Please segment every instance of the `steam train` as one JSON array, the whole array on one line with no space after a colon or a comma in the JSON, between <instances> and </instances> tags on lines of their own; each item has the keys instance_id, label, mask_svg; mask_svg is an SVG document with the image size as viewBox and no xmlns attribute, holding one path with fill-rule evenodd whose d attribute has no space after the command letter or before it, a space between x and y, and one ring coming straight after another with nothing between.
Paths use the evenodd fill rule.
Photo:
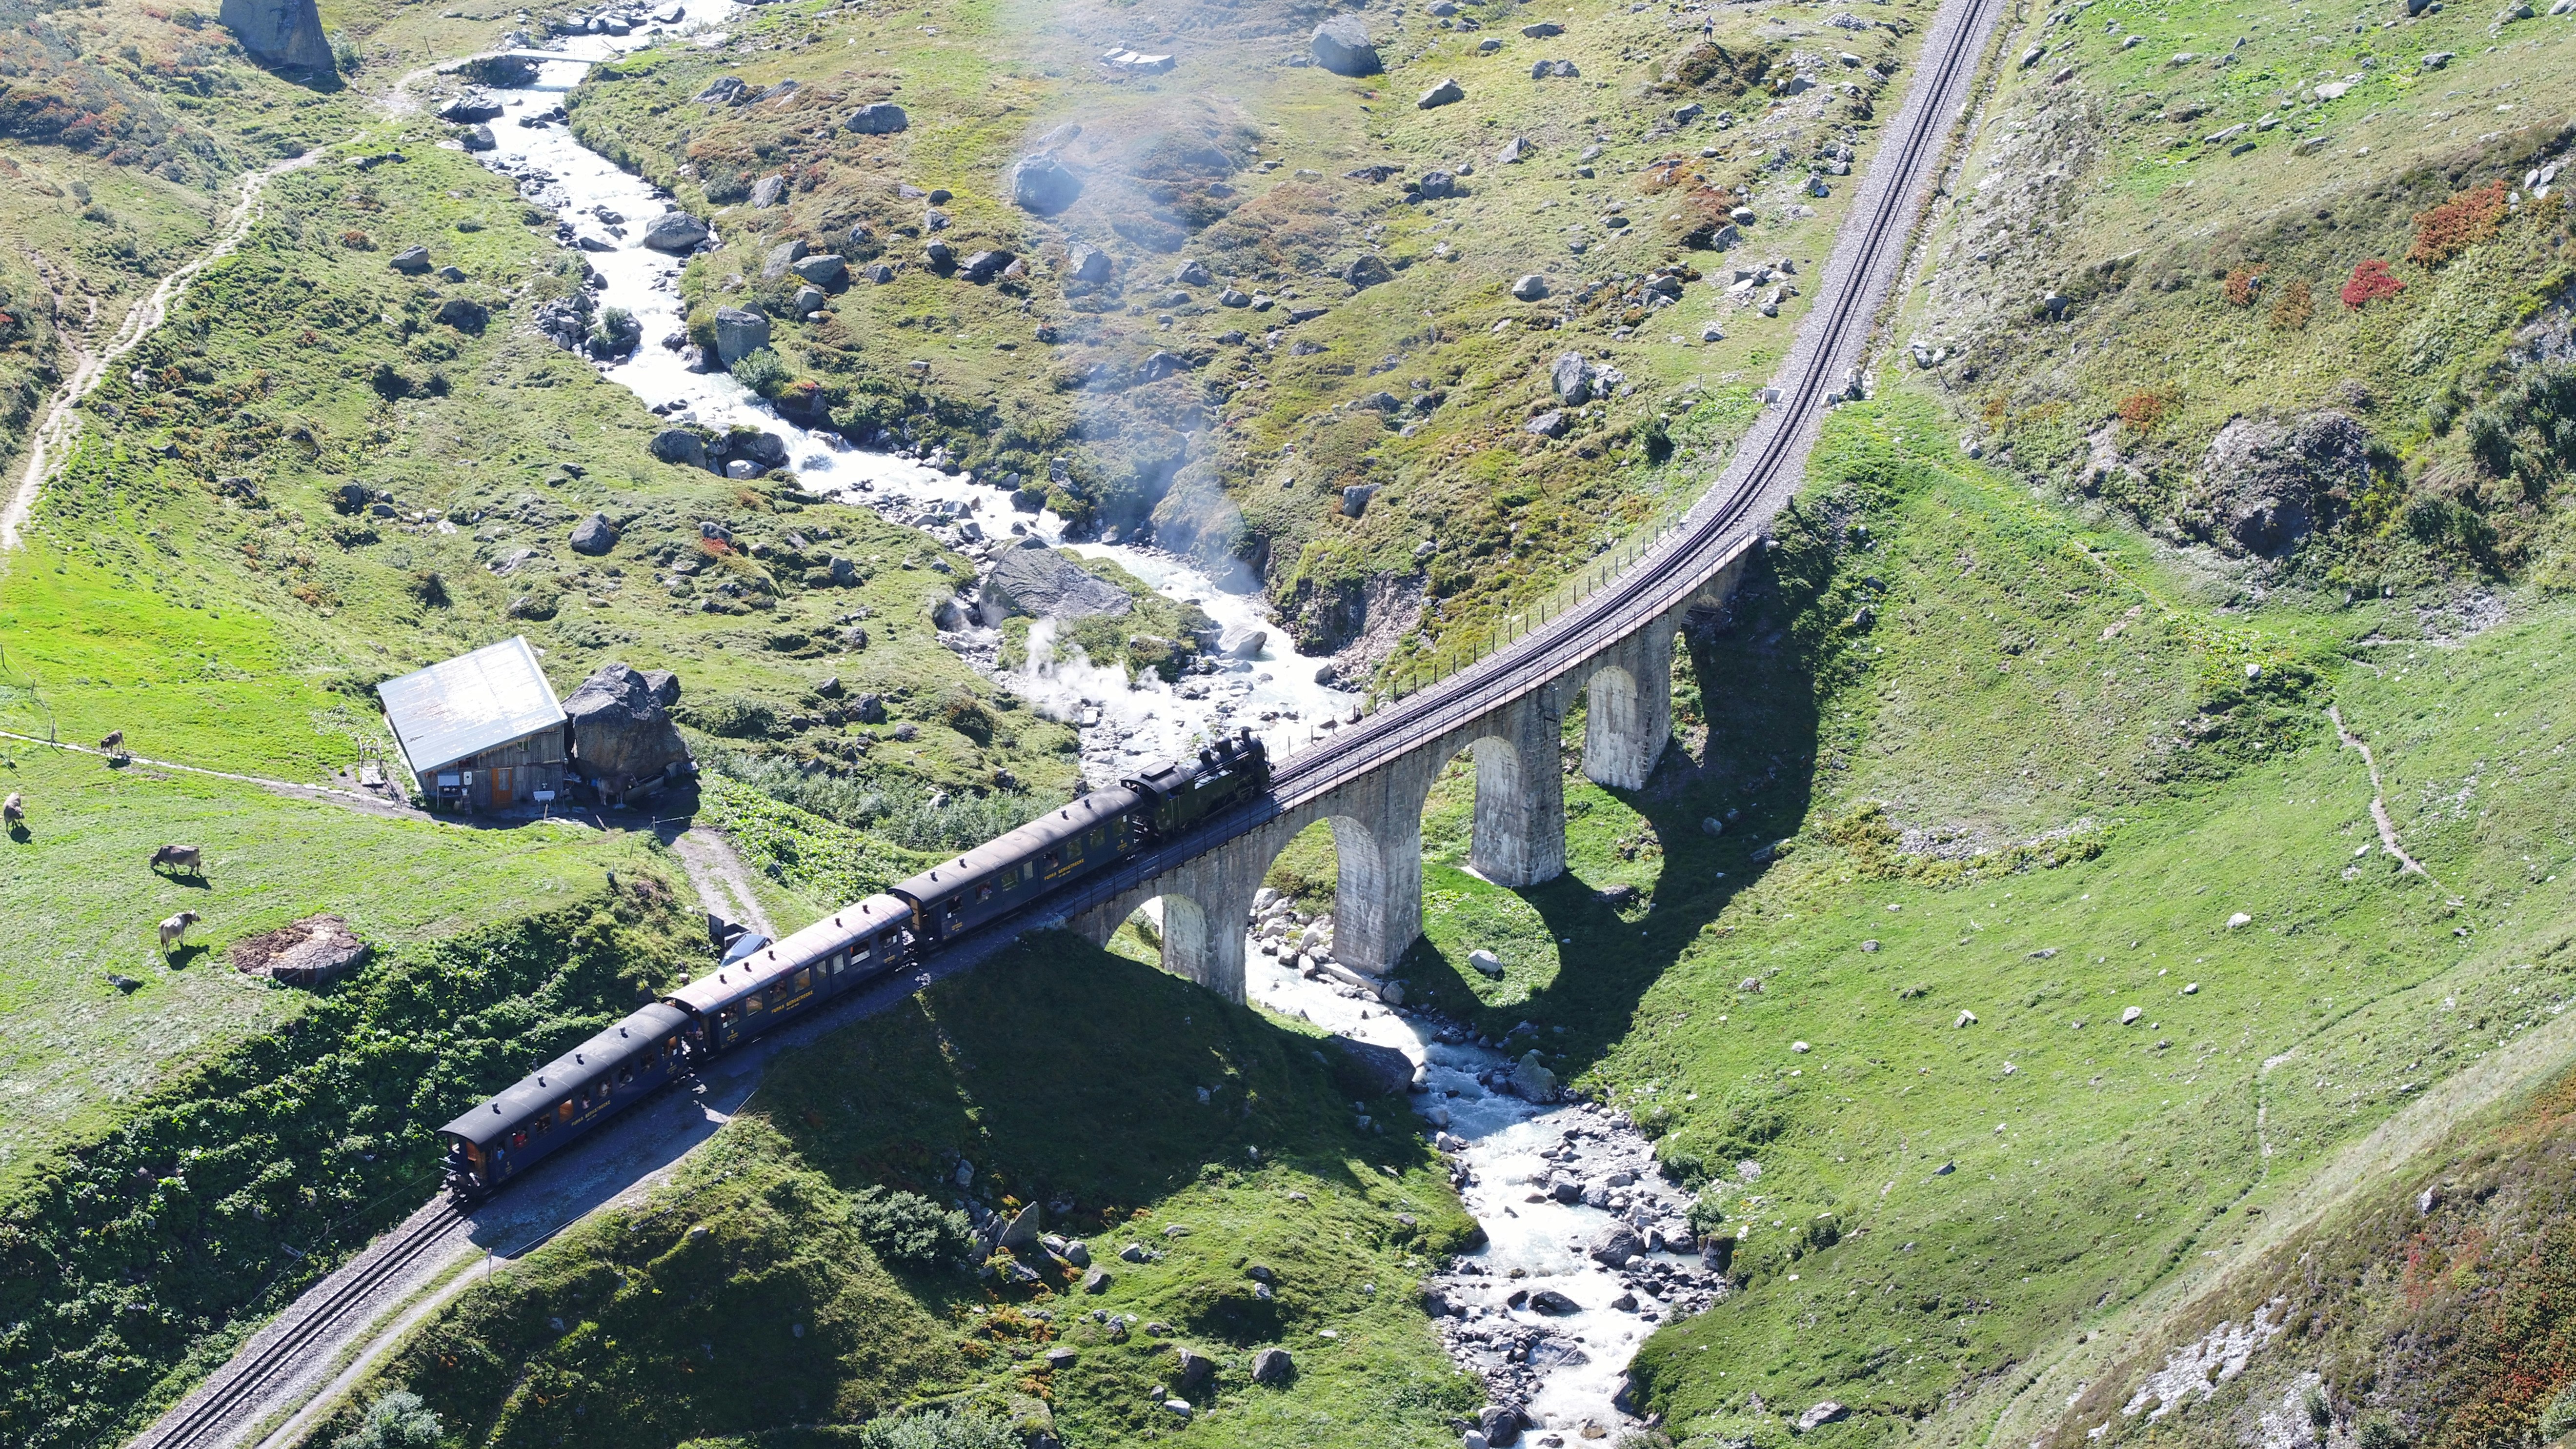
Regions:
<instances>
[{"instance_id":1,"label":"steam train","mask_svg":"<svg viewBox=\"0 0 2576 1449\"><path fill-rule=\"evenodd\" d=\"M566 1147L636 1100L691 1074L712 1057L811 1014L824 1002L915 963L1126 858L1180 836L1216 814L1267 791L1271 769L1265 746L1246 729L1180 761L1092 793L776 942L749 933L732 940L715 971L636 1011L443 1127L442 1177L451 1198L474 1203Z\"/></svg>"}]
</instances>

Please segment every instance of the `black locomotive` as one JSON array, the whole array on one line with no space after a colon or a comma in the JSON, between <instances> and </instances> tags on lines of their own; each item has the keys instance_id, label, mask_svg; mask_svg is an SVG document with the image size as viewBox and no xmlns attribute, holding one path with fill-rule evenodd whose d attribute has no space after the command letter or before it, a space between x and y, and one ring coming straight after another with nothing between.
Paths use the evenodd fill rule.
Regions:
<instances>
[{"instance_id":1,"label":"black locomotive","mask_svg":"<svg viewBox=\"0 0 2576 1449\"><path fill-rule=\"evenodd\" d=\"M1269 787L1270 766L1265 747L1247 729L1182 761L1090 794L777 942L751 934L734 940L716 970L594 1036L442 1128L446 1189L461 1201L476 1201L574 1141L629 1103L694 1072L701 1062L888 972L903 968L1119 860L1185 833L1222 810L1256 797Z\"/></svg>"}]
</instances>

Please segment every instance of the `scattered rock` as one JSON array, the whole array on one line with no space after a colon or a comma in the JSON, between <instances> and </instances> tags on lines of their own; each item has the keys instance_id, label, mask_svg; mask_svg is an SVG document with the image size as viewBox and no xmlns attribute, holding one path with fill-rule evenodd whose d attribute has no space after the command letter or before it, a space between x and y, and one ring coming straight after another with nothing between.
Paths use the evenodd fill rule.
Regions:
<instances>
[{"instance_id":1,"label":"scattered rock","mask_svg":"<svg viewBox=\"0 0 2576 1449\"><path fill-rule=\"evenodd\" d=\"M1254 1382L1266 1386L1280 1386L1294 1378L1295 1366L1292 1357L1285 1349L1269 1348L1256 1353L1252 1362L1251 1375Z\"/></svg>"},{"instance_id":2,"label":"scattered rock","mask_svg":"<svg viewBox=\"0 0 2576 1449\"><path fill-rule=\"evenodd\" d=\"M1559 1316L1580 1312L1580 1305L1559 1290L1542 1288L1534 1291L1529 1295L1528 1306L1531 1311L1550 1316Z\"/></svg>"},{"instance_id":3,"label":"scattered rock","mask_svg":"<svg viewBox=\"0 0 2576 1449\"><path fill-rule=\"evenodd\" d=\"M1623 1221L1613 1220L1596 1234L1586 1246L1586 1255L1605 1267L1617 1268L1625 1264L1629 1257L1641 1255L1645 1250L1644 1238L1632 1227Z\"/></svg>"},{"instance_id":4,"label":"scattered rock","mask_svg":"<svg viewBox=\"0 0 2576 1449\"><path fill-rule=\"evenodd\" d=\"M600 556L612 551L619 539L619 531L604 513L595 512L574 528L569 541L570 547L578 553L590 556Z\"/></svg>"},{"instance_id":5,"label":"scattered rock","mask_svg":"<svg viewBox=\"0 0 2576 1449\"><path fill-rule=\"evenodd\" d=\"M430 251L424 246L413 246L397 253L388 261L389 268L405 275L421 275L431 271Z\"/></svg>"},{"instance_id":6,"label":"scattered rock","mask_svg":"<svg viewBox=\"0 0 2576 1449\"><path fill-rule=\"evenodd\" d=\"M1343 270L1342 279L1355 289L1364 289L1393 280L1393 270L1384 258L1374 253L1366 253L1353 261Z\"/></svg>"},{"instance_id":7,"label":"scattered rock","mask_svg":"<svg viewBox=\"0 0 2576 1449\"><path fill-rule=\"evenodd\" d=\"M1497 164L1519 164L1535 153L1536 148L1526 138L1515 137L1505 143L1496 156Z\"/></svg>"},{"instance_id":8,"label":"scattered rock","mask_svg":"<svg viewBox=\"0 0 2576 1449\"><path fill-rule=\"evenodd\" d=\"M704 438L693 430L685 428L671 428L656 434L650 446L653 456L666 463L717 471L710 459Z\"/></svg>"},{"instance_id":9,"label":"scattered rock","mask_svg":"<svg viewBox=\"0 0 2576 1449\"><path fill-rule=\"evenodd\" d=\"M759 311L731 306L719 307L715 317L718 356L722 364L728 368L750 353L770 344L770 320Z\"/></svg>"},{"instance_id":10,"label":"scattered rock","mask_svg":"<svg viewBox=\"0 0 2576 1449\"><path fill-rule=\"evenodd\" d=\"M463 149L470 153L490 152L497 149L497 138L488 124L478 124L464 129L459 138Z\"/></svg>"},{"instance_id":11,"label":"scattered rock","mask_svg":"<svg viewBox=\"0 0 2576 1449\"><path fill-rule=\"evenodd\" d=\"M1356 77L1376 74L1383 70L1383 62L1361 19L1351 15L1334 16L1317 25L1310 38L1310 49L1316 62L1327 70L1339 75Z\"/></svg>"},{"instance_id":12,"label":"scattered rock","mask_svg":"<svg viewBox=\"0 0 2576 1449\"><path fill-rule=\"evenodd\" d=\"M1560 401L1570 406L1583 404L1593 396L1593 367L1579 352L1568 352L1560 356L1550 368L1550 381L1554 392Z\"/></svg>"},{"instance_id":13,"label":"scattered rock","mask_svg":"<svg viewBox=\"0 0 2576 1449\"><path fill-rule=\"evenodd\" d=\"M800 258L791 263L790 269L806 281L817 286L829 288L842 282L847 276L846 260L838 254L820 254Z\"/></svg>"},{"instance_id":14,"label":"scattered rock","mask_svg":"<svg viewBox=\"0 0 2576 1449\"><path fill-rule=\"evenodd\" d=\"M1523 26L1521 32L1525 38L1550 38L1564 33L1564 28L1560 23L1552 21L1540 21Z\"/></svg>"},{"instance_id":15,"label":"scattered rock","mask_svg":"<svg viewBox=\"0 0 2576 1449\"><path fill-rule=\"evenodd\" d=\"M752 187L750 205L755 209L765 209L779 206L786 197L787 183L783 175L773 174L758 179Z\"/></svg>"},{"instance_id":16,"label":"scattered rock","mask_svg":"<svg viewBox=\"0 0 2576 1449\"><path fill-rule=\"evenodd\" d=\"M500 117L504 112L503 105L487 93L477 90L468 90L441 106L436 113L439 118L454 124L465 125L483 123Z\"/></svg>"},{"instance_id":17,"label":"scattered rock","mask_svg":"<svg viewBox=\"0 0 2576 1449\"><path fill-rule=\"evenodd\" d=\"M1539 274L1527 274L1516 280L1511 287L1511 295L1521 301L1536 301L1546 299L1550 294L1551 290L1545 278Z\"/></svg>"},{"instance_id":18,"label":"scattered rock","mask_svg":"<svg viewBox=\"0 0 2576 1449\"><path fill-rule=\"evenodd\" d=\"M1579 78L1580 72L1574 62L1564 59L1542 60L1533 63L1531 74L1532 79L1557 78Z\"/></svg>"},{"instance_id":19,"label":"scattered rock","mask_svg":"<svg viewBox=\"0 0 2576 1449\"><path fill-rule=\"evenodd\" d=\"M1816 1404L1802 1414L1795 1422L1795 1431L1801 1433L1809 1432L1826 1424L1841 1422L1849 1417L1850 1411L1839 1402L1828 1400Z\"/></svg>"},{"instance_id":20,"label":"scattered rock","mask_svg":"<svg viewBox=\"0 0 2576 1449\"><path fill-rule=\"evenodd\" d=\"M1107 1292L1114 1284L1114 1276L1103 1268L1095 1267L1086 1272L1083 1279L1083 1285L1086 1292L1095 1295Z\"/></svg>"},{"instance_id":21,"label":"scattered rock","mask_svg":"<svg viewBox=\"0 0 2576 1449\"><path fill-rule=\"evenodd\" d=\"M845 124L849 131L860 134L877 135L898 133L907 130L909 125L908 115L901 106L888 102L878 102L860 107L849 116Z\"/></svg>"},{"instance_id":22,"label":"scattered rock","mask_svg":"<svg viewBox=\"0 0 2576 1449\"><path fill-rule=\"evenodd\" d=\"M434 316L436 322L470 334L480 334L489 323L489 311L483 304L470 298L452 297L443 301Z\"/></svg>"},{"instance_id":23,"label":"scattered rock","mask_svg":"<svg viewBox=\"0 0 2576 1449\"><path fill-rule=\"evenodd\" d=\"M1011 181L1013 201L1024 209L1039 215L1053 215L1070 206L1081 194L1083 187L1079 177L1050 154L1041 153L1021 159L1013 168Z\"/></svg>"},{"instance_id":24,"label":"scattered rock","mask_svg":"<svg viewBox=\"0 0 2576 1449\"><path fill-rule=\"evenodd\" d=\"M642 239L644 245L655 250L676 254L691 251L708 238L710 231L706 223L685 212L674 210L656 217L647 224Z\"/></svg>"},{"instance_id":25,"label":"scattered rock","mask_svg":"<svg viewBox=\"0 0 2576 1449\"><path fill-rule=\"evenodd\" d=\"M1456 103L1465 99L1465 89L1453 78L1445 78L1436 85L1422 93L1417 102L1417 109L1428 110Z\"/></svg>"},{"instance_id":26,"label":"scattered rock","mask_svg":"<svg viewBox=\"0 0 2576 1449\"><path fill-rule=\"evenodd\" d=\"M1470 952L1468 959L1471 966L1482 974L1498 979L1503 976L1505 969L1498 956L1490 950L1477 949Z\"/></svg>"},{"instance_id":27,"label":"scattered rock","mask_svg":"<svg viewBox=\"0 0 2576 1449\"><path fill-rule=\"evenodd\" d=\"M1534 435L1551 439L1563 436L1569 425L1566 414L1558 410L1550 410L1534 417L1524 424L1524 430Z\"/></svg>"},{"instance_id":28,"label":"scattered rock","mask_svg":"<svg viewBox=\"0 0 2576 1449\"><path fill-rule=\"evenodd\" d=\"M1537 1050L1532 1049L1524 1055L1512 1070L1510 1080L1511 1088L1516 1094L1533 1103L1547 1103L1557 1099L1559 1088L1555 1074L1539 1062Z\"/></svg>"}]
</instances>

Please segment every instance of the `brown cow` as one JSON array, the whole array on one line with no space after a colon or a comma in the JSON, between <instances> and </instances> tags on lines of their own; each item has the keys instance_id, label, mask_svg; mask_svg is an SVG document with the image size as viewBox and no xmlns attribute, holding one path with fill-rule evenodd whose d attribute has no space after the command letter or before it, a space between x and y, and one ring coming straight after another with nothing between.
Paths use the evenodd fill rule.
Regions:
<instances>
[{"instance_id":1,"label":"brown cow","mask_svg":"<svg viewBox=\"0 0 2576 1449\"><path fill-rule=\"evenodd\" d=\"M166 956L183 944L184 932L190 926L199 922L201 918L196 912L188 909L159 922L159 937L161 949Z\"/></svg>"},{"instance_id":2,"label":"brown cow","mask_svg":"<svg viewBox=\"0 0 2576 1449\"><path fill-rule=\"evenodd\" d=\"M110 754L122 753L124 738L121 728L110 732L100 741L99 748Z\"/></svg>"},{"instance_id":3,"label":"brown cow","mask_svg":"<svg viewBox=\"0 0 2576 1449\"><path fill-rule=\"evenodd\" d=\"M166 866L175 874L184 873L202 878L201 846L166 844L157 848L151 859L151 868L157 871Z\"/></svg>"}]
</instances>

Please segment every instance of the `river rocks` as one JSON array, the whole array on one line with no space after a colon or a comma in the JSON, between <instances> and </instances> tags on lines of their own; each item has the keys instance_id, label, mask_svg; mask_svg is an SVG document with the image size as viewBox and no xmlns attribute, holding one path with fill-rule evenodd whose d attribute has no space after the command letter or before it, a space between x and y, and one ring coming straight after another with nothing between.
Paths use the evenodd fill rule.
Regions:
<instances>
[{"instance_id":1,"label":"river rocks","mask_svg":"<svg viewBox=\"0 0 2576 1449\"><path fill-rule=\"evenodd\" d=\"M1274 1387L1288 1383L1295 1376L1295 1365L1292 1357L1285 1349L1269 1348L1261 1351L1254 1356L1251 1367L1251 1378L1257 1384Z\"/></svg>"},{"instance_id":2,"label":"river rocks","mask_svg":"<svg viewBox=\"0 0 2576 1449\"><path fill-rule=\"evenodd\" d=\"M1021 159L1011 170L1011 192L1013 201L1023 209L1041 216L1057 214L1072 204L1081 194L1083 187L1079 176L1049 154L1041 153Z\"/></svg>"},{"instance_id":3,"label":"river rocks","mask_svg":"<svg viewBox=\"0 0 2576 1449\"><path fill-rule=\"evenodd\" d=\"M705 439L696 431L685 428L670 428L656 434L650 446L653 456L664 463L716 471L715 465L711 462Z\"/></svg>"},{"instance_id":4,"label":"river rocks","mask_svg":"<svg viewBox=\"0 0 2576 1449\"><path fill-rule=\"evenodd\" d=\"M1393 270L1384 258L1374 253L1367 253L1352 261L1343 271L1342 279L1355 289L1363 290L1393 280Z\"/></svg>"},{"instance_id":5,"label":"river rocks","mask_svg":"<svg viewBox=\"0 0 2576 1449\"><path fill-rule=\"evenodd\" d=\"M2332 523L2344 499L2360 494L2370 483L2369 434L2354 418L2329 410L2288 423L2241 417L2223 427L2205 452L2201 472L2211 493L2203 502L2204 532L2221 530L2244 550L2270 558L2289 552L2316 527Z\"/></svg>"},{"instance_id":6,"label":"river rocks","mask_svg":"<svg viewBox=\"0 0 2576 1449\"><path fill-rule=\"evenodd\" d=\"M332 72L335 68L334 57L313 0L223 0L219 10L220 22L233 33L246 52L272 65L318 72Z\"/></svg>"},{"instance_id":7,"label":"river rocks","mask_svg":"<svg viewBox=\"0 0 2576 1449\"><path fill-rule=\"evenodd\" d=\"M1537 1050L1533 1049L1525 1054L1513 1068L1510 1077L1510 1086L1514 1093L1533 1103L1545 1103L1558 1099L1559 1087L1555 1074L1539 1062Z\"/></svg>"},{"instance_id":8,"label":"river rocks","mask_svg":"<svg viewBox=\"0 0 2576 1449\"><path fill-rule=\"evenodd\" d=\"M1412 1081L1413 1069L1411 1061L1401 1050L1332 1035L1325 1040L1337 1085L1359 1099L1403 1093Z\"/></svg>"},{"instance_id":9,"label":"river rocks","mask_svg":"<svg viewBox=\"0 0 2576 1449\"><path fill-rule=\"evenodd\" d=\"M1071 620L1100 616L1123 617L1132 610L1134 602L1125 590L1090 573L1072 558L1049 549L1010 549L989 568L982 583L980 611L987 627L997 627L1011 615Z\"/></svg>"},{"instance_id":10,"label":"river rocks","mask_svg":"<svg viewBox=\"0 0 2576 1449\"><path fill-rule=\"evenodd\" d=\"M1500 1404L1489 1404L1480 1409L1477 1415L1478 1427L1489 1445L1497 1449L1503 1449L1512 1444L1524 1425L1523 1417L1515 1406Z\"/></svg>"},{"instance_id":11,"label":"river rocks","mask_svg":"<svg viewBox=\"0 0 2576 1449\"><path fill-rule=\"evenodd\" d=\"M1361 18L1344 14L1318 24L1310 37L1310 50L1317 64L1335 74L1352 77L1373 75L1383 70L1383 62Z\"/></svg>"},{"instance_id":12,"label":"river rocks","mask_svg":"<svg viewBox=\"0 0 2576 1449\"><path fill-rule=\"evenodd\" d=\"M1444 78L1438 84L1422 93L1417 102L1417 109L1428 110L1456 103L1465 99L1466 92L1455 78Z\"/></svg>"},{"instance_id":13,"label":"river rocks","mask_svg":"<svg viewBox=\"0 0 2576 1449\"><path fill-rule=\"evenodd\" d=\"M1531 1311L1550 1316L1560 1316L1580 1312L1580 1304L1559 1290L1542 1288L1534 1291L1529 1295L1528 1306Z\"/></svg>"},{"instance_id":14,"label":"river rocks","mask_svg":"<svg viewBox=\"0 0 2576 1449\"><path fill-rule=\"evenodd\" d=\"M470 153L490 152L497 149L497 138L488 124L478 124L466 128L461 133L459 139L463 149Z\"/></svg>"},{"instance_id":15,"label":"river rocks","mask_svg":"<svg viewBox=\"0 0 2576 1449\"><path fill-rule=\"evenodd\" d=\"M671 721L654 680L624 664L612 661L595 672L562 704L570 726L574 765L611 803L624 800L636 787L660 781L672 768L689 760L688 750ZM676 681L670 681L667 693L676 698Z\"/></svg>"},{"instance_id":16,"label":"river rocks","mask_svg":"<svg viewBox=\"0 0 2576 1449\"><path fill-rule=\"evenodd\" d=\"M595 512L573 529L568 543L576 553L596 557L609 553L619 541L619 531L604 513Z\"/></svg>"},{"instance_id":17,"label":"river rocks","mask_svg":"<svg viewBox=\"0 0 2576 1449\"><path fill-rule=\"evenodd\" d=\"M770 320L759 311L730 306L718 308L715 319L718 355L722 364L728 368L753 351L770 345Z\"/></svg>"},{"instance_id":18,"label":"river rocks","mask_svg":"<svg viewBox=\"0 0 2576 1449\"><path fill-rule=\"evenodd\" d=\"M655 250L676 254L690 252L709 237L710 230L706 223L685 212L674 210L656 217L646 225L642 239L644 245Z\"/></svg>"},{"instance_id":19,"label":"river rocks","mask_svg":"<svg viewBox=\"0 0 2576 1449\"><path fill-rule=\"evenodd\" d=\"M793 262L790 269L809 283L826 288L837 286L847 279L847 265L845 259L839 255L826 253L802 258Z\"/></svg>"},{"instance_id":20,"label":"river rocks","mask_svg":"<svg viewBox=\"0 0 2576 1449\"><path fill-rule=\"evenodd\" d=\"M1644 1240L1636 1230L1627 1223L1614 1220L1598 1232L1586 1246L1586 1256L1606 1267L1617 1268L1623 1266L1630 1257L1641 1255L1645 1250Z\"/></svg>"},{"instance_id":21,"label":"river rocks","mask_svg":"<svg viewBox=\"0 0 2576 1449\"><path fill-rule=\"evenodd\" d=\"M903 132L909 128L908 115L901 106L888 102L879 102L860 107L849 116L845 124L849 131L860 134L879 135Z\"/></svg>"},{"instance_id":22,"label":"river rocks","mask_svg":"<svg viewBox=\"0 0 2576 1449\"><path fill-rule=\"evenodd\" d=\"M468 90L442 105L435 114L442 120L459 125L473 125L499 118L504 112L504 105L486 93L476 90Z\"/></svg>"},{"instance_id":23,"label":"river rocks","mask_svg":"<svg viewBox=\"0 0 2576 1449\"><path fill-rule=\"evenodd\" d=\"M1548 281L1540 274L1527 274L1516 280L1510 288L1512 297L1524 301L1539 301L1547 298L1551 292Z\"/></svg>"},{"instance_id":24,"label":"river rocks","mask_svg":"<svg viewBox=\"0 0 2576 1449\"><path fill-rule=\"evenodd\" d=\"M755 209L765 209L779 206L786 197L787 183L783 175L773 174L758 179L751 189L750 204Z\"/></svg>"}]
</instances>

